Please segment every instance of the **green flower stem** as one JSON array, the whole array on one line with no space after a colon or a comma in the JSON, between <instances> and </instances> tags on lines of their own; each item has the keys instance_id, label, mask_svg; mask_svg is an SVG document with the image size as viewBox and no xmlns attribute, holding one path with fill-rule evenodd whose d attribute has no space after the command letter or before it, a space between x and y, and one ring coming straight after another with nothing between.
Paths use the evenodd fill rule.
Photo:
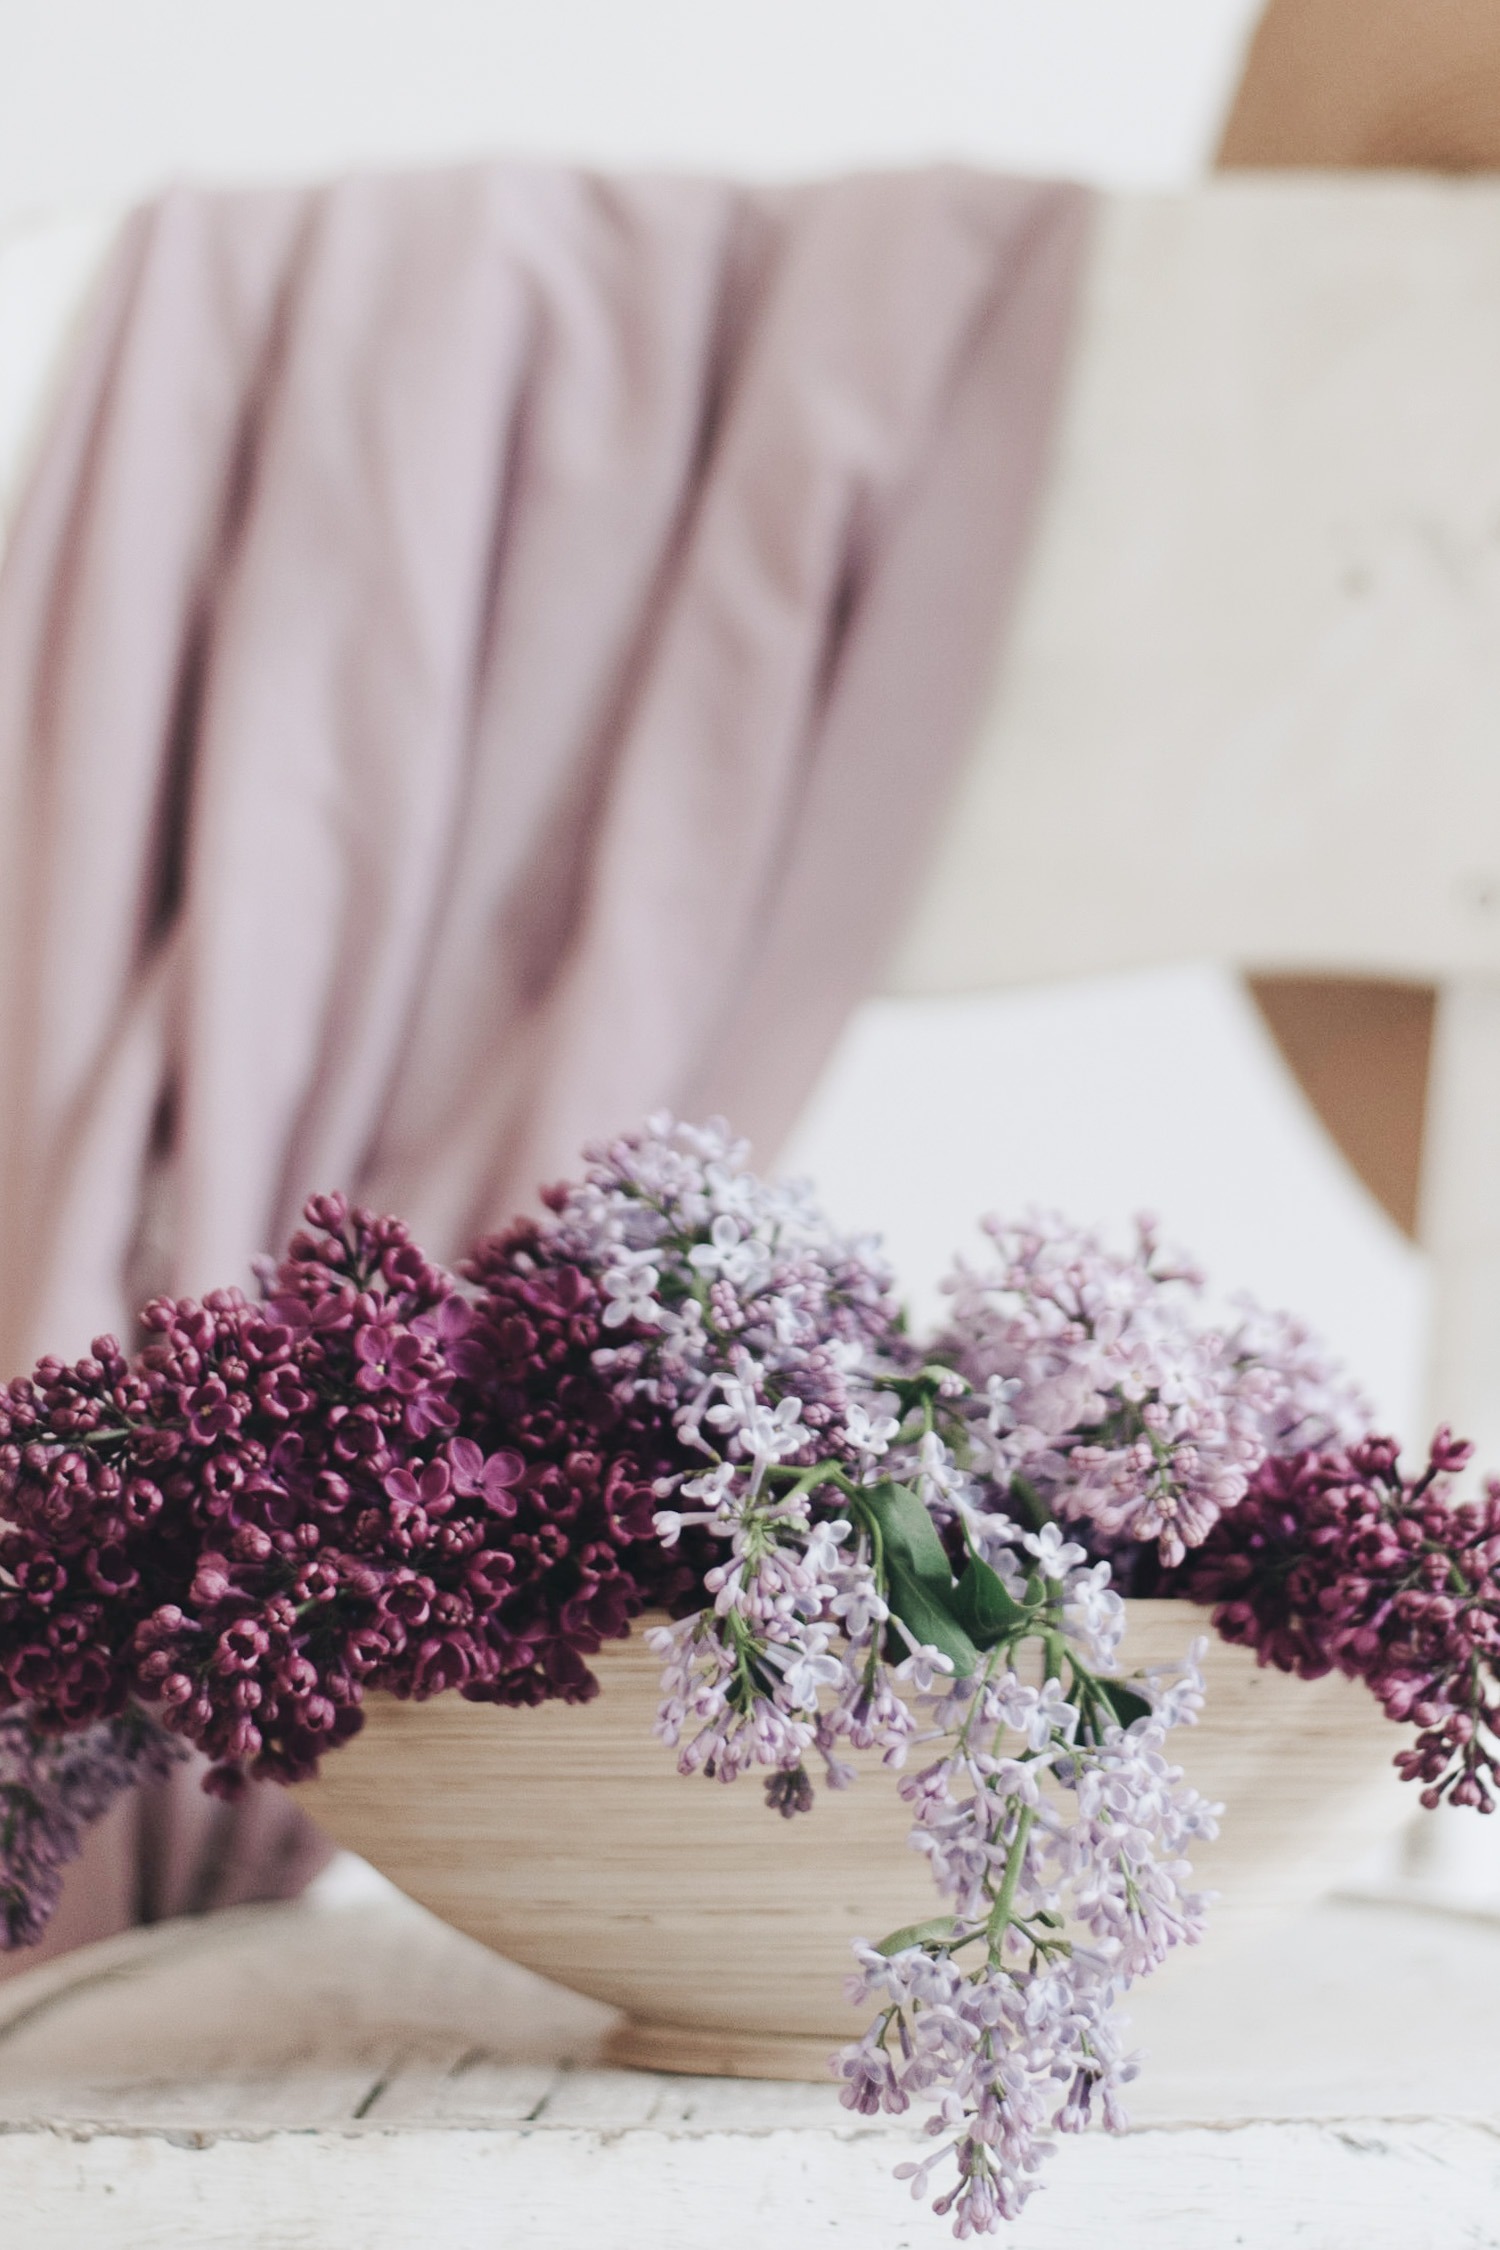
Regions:
<instances>
[{"instance_id":1,"label":"green flower stem","mask_svg":"<svg viewBox=\"0 0 1500 2250\"><path fill-rule=\"evenodd\" d=\"M1036 1818L1036 1808L1027 1805L1021 1810L1007 1860L1005 1876L986 1923L985 1932L992 1965L1000 1966L1004 1935L1009 1923L1030 1833Z\"/></svg>"},{"instance_id":2,"label":"green flower stem","mask_svg":"<svg viewBox=\"0 0 1500 2250\"><path fill-rule=\"evenodd\" d=\"M1011 1479L1010 1491L1023 1505L1035 1529L1039 1530L1056 1520L1052 1512L1027 1480L1017 1475Z\"/></svg>"},{"instance_id":3,"label":"green flower stem","mask_svg":"<svg viewBox=\"0 0 1500 2250\"><path fill-rule=\"evenodd\" d=\"M730 1608L724 1619L724 1627L733 1645L735 1664L735 1685L733 1700L741 1713L748 1713L765 1690L764 1681L756 1678L755 1661L760 1652L760 1646L736 1610Z\"/></svg>"},{"instance_id":4,"label":"green flower stem","mask_svg":"<svg viewBox=\"0 0 1500 2250\"><path fill-rule=\"evenodd\" d=\"M823 1484L830 1484L846 1495L858 1497L860 1490L834 1460L824 1460L802 1469L782 1464L771 1464L765 1471L765 1483L785 1485L782 1497L791 1498L801 1491L814 1489Z\"/></svg>"}]
</instances>

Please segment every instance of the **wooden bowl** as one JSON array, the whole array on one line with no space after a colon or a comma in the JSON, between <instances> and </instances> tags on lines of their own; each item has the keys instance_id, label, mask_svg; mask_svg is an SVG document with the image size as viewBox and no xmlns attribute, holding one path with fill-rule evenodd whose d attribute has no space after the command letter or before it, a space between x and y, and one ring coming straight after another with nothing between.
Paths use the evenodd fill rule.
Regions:
<instances>
[{"instance_id":1,"label":"wooden bowl","mask_svg":"<svg viewBox=\"0 0 1500 2250\"><path fill-rule=\"evenodd\" d=\"M859 1784L838 1795L819 1790L813 1814L785 1821L768 1812L755 1776L728 1787L683 1776L651 1732L661 1667L638 1636L603 1650L596 1665L603 1692L592 1704L509 1711L447 1695L422 1704L372 1696L365 1730L297 1794L326 1831L447 1922L542 1975L624 2011L609 2060L689 2073L827 2080L829 2051L862 2028L843 1996L853 1938L875 1939L941 1909L922 1861L909 1850L907 1812L875 1758L864 1758ZM1364 1688L1336 1677L1294 1681L1212 1638L1205 1666L1209 1704L1201 1725L1178 1733L1179 1757L1197 1788L1228 1806L1220 1840L1194 1866L1199 1881L1219 1892L1210 1941L1215 1950L1320 1896L1375 1842L1409 1817L1410 1798L1389 1765L1399 1738ZM1132 1666L1179 1658L1206 1620L1186 1604L1132 1602L1125 1657Z\"/></svg>"}]
</instances>

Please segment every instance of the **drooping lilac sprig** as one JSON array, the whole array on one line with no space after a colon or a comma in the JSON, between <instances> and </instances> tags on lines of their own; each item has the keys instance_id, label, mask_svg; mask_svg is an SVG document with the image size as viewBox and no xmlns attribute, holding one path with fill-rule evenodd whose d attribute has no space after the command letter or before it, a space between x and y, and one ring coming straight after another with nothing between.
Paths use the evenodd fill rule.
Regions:
<instances>
[{"instance_id":1,"label":"drooping lilac sprig","mask_svg":"<svg viewBox=\"0 0 1500 2250\"><path fill-rule=\"evenodd\" d=\"M1122 2093L1138 2065L1122 2051L1116 2004L1133 1981L1202 1933L1205 1901L1187 1888L1189 1852L1216 1834L1215 1813L1186 1783L1166 1751L1169 1729L1196 1716L1202 1700L1198 1642L1185 1664L1127 1686L1116 1671L1123 1603L1108 1587L1108 1570L1050 1525L1020 1536L1011 1569L995 1575L1011 1603L1005 1629L975 1669L926 1700L924 1735L940 1752L899 1784L914 1813L914 1837L949 1913L859 1948L851 2000L880 2009L864 2035L837 2058L845 2104L862 2112L904 2113L914 2097L937 2098L926 2128L940 2143L926 2160L897 2169L920 2197L946 2162L955 2172L934 2203L961 2239L994 2230L1023 2210L1055 2132L1125 2128ZM991 1613L1005 1610L991 1586Z\"/></svg>"},{"instance_id":2,"label":"drooping lilac sprig","mask_svg":"<svg viewBox=\"0 0 1500 2250\"><path fill-rule=\"evenodd\" d=\"M933 2173L950 2161L955 2175L936 2200L961 2239L1020 2216L1054 2132L1125 2128L1122 2088L1136 2075L1137 2059L1122 2052L1115 2004L1128 1985L1202 1930L1204 1901L1182 1888L1185 1852L1215 1834L1213 1816L1165 1756L1166 1734L1176 1715L1166 1698L1128 1729L1080 1710L1049 1682L1039 1691L1002 1663L956 1693L936 1721L946 1737L944 1757L904 1781L935 1878L954 1911L920 1930L861 1947L850 1998L880 2010L865 2035L838 2058L848 2107L903 2113L914 2096L940 2095L927 2129L940 2144L924 2162L899 2167L916 2197L928 2191ZM1171 1692L1180 1699L1197 1678L1189 1671Z\"/></svg>"},{"instance_id":3,"label":"drooping lilac sprig","mask_svg":"<svg viewBox=\"0 0 1500 2250\"><path fill-rule=\"evenodd\" d=\"M1093 2114L1119 2125L1125 2076L1112 2010L1121 1990L1201 1928L1202 1901L1184 1888L1186 1845L1213 1832L1213 1817L1162 1754L1169 1726L1195 1714L1199 1683L1191 1667L1144 1695L1114 1678L1122 1609L1108 1572L1049 1521L1029 1531L1015 1520L1009 1479L973 1446L967 1371L920 1360L896 1326L883 1270L827 1229L803 1198L754 1180L727 1136L663 1122L598 1154L583 1187L556 1198L545 1249L603 1273L621 1343L595 1356L616 1381L670 1412L677 1438L703 1465L664 1483L656 1526L668 1547L690 1531L715 1541L706 1608L650 1635L665 1664L658 1730L685 1770L731 1782L751 1767L769 1769L768 1798L786 1816L811 1806L807 1756L819 1752L829 1786L854 1780L846 1749L876 1749L899 1772L917 1741L942 1748L900 1785L946 1914L861 1950L853 1998L884 2002L872 2028L838 2060L851 2106L905 2110L915 2093L934 2099L943 2148L909 2172L918 2195L946 2149L959 2177L938 2202L962 2235L989 2230L1022 2208L1052 2129L1080 2129Z\"/></svg>"}]
</instances>

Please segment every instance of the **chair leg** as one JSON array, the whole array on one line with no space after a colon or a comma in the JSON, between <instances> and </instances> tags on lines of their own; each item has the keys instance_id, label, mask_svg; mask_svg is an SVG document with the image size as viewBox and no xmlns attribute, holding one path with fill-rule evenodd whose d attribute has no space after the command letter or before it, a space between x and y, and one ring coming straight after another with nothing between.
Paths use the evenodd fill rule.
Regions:
<instances>
[{"instance_id":1,"label":"chair leg","mask_svg":"<svg viewBox=\"0 0 1500 2250\"><path fill-rule=\"evenodd\" d=\"M1449 983L1440 992L1434 1032L1420 1211L1420 1237L1432 1261L1433 1308L1429 1352L1429 1397L1434 1415L1477 1444L1479 1466L1500 1474L1500 984L1475 980Z\"/></svg>"},{"instance_id":2,"label":"chair leg","mask_svg":"<svg viewBox=\"0 0 1500 2250\"><path fill-rule=\"evenodd\" d=\"M1452 982L1440 988L1434 1024L1422 1169L1418 1234L1431 1259L1432 1286L1428 1378L1430 1420L1446 1422L1477 1445L1476 1474L1500 1473L1500 982ZM1405 1837L1397 1881L1410 1895L1493 1913L1500 1904L1500 1821L1482 1822L1448 1807L1416 1817ZM1425 1433L1402 1433L1416 1449Z\"/></svg>"}]
</instances>

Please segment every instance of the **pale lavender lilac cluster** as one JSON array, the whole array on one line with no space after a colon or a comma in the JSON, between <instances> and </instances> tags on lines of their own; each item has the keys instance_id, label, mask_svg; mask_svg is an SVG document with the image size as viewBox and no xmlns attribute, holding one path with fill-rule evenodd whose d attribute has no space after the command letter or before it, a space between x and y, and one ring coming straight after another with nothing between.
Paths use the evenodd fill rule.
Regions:
<instances>
[{"instance_id":1,"label":"pale lavender lilac cluster","mask_svg":"<svg viewBox=\"0 0 1500 2250\"><path fill-rule=\"evenodd\" d=\"M934 2202L960 2239L994 2230L1024 2209L1054 2134L1125 2127L1122 2092L1138 2066L1122 2049L1116 2005L1131 1983L1202 1932L1206 1901L1190 1889L1189 1854L1216 1833L1216 1812L1187 1783L1168 1751L1170 1729L1196 1718L1202 1699L1198 1640L1181 1664L1127 1686L1118 1677L1124 1604L1109 1586L1109 1569L1049 1525L1018 1536L996 1575L1017 1606L1011 1630L968 1676L950 1678L921 1701L916 1734L929 1756L898 1784L913 1813L913 1839L949 1912L877 1946L861 1945L850 2000L878 2010L864 2035L837 2058L845 2104L862 2112L904 2113L915 2096L936 2101L926 2127L939 2144L923 2162L898 2168L920 2197L937 2168L951 2162L954 2175Z\"/></svg>"},{"instance_id":2,"label":"pale lavender lilac cluster","mask_svg":"<svg viewBox=\"0 0 1500 2250\"><path fill-rule=\"evenodd\" d=\"M903 1782L937 1886L952 1908L951 1929L914 1943L861 1948L850 1999L880 2008L867 2033L840 2058L847 2103L860 2111L904 2111L913 2095L939 2094L927 2128L940 2144L925 2161L899 2168L919 2196L949 2159L955 2174L934 2207L954 2211L960 2239L1020 2215L1053 2132L1080 2132L1095 2120L1116 2131L1127 2122L1120 2095L1138 2066L1121 2048L1115 2004L1128 1984L1202 1931L1205 1901L1182 1888L1185 1854L1215 1833L1214 1816L1166 1756L1167 1731L1190 1712L1199 1681L1190 1665L1155 1696L1155 1707L1128 1729L1092 1719L1050 1679L1040 1691L1003 1664L954 1689L932 1717L944 1740L944 1756Z\"/></svg>"},{"instance_id":3,"label":"pale lavender lilac cluster","mask_svg":"<svg viewBox=\"0 0 1500 2250\"><path fill-rule=\"evenodd\" d=\"M665 1667L658 1729L684 1770L731 1781L752 1766L768 1770L768 1797L787 1815L810 1806L809 1754L835 1789L854 1780L847 1750L875 1750L899 1773L917 1744L929 1754L899 1785L946 1914L860 1954L852 1998L882 2004L871 2029L837 2059L851 2107L904 2111L915 2094L933 2098L940 2149L907 2172L918 2195L946 2151L958 2177L938 2201L961 2236L992 2229L1022 2208L1052 2131L1122 2121L1123 2062L1111 2011L1124 1987L1201 1929L1203 1901L1184 1887L1188 1847L1213 1832L1213 1817L1164 1752L1170 1727L1195 1715L1200 1685L1191 1662L1139 1695L1114 1680L1123 1613L1108 1572L1050 1523L1029 1531L1013 1518L1012 1475L996 1450L975 1446L968 1370L920 1360L894 1323L888 1277L867 1250L834 1237L801 1194L755 1181L727 1137L659 1122L649 1139L616 1143L558 1208L550 1250L604 1275L623 1340L597 1357L621 1382L665 1406L702 1469L664 1482L657 1527L668 1546L689 1529L714 1536L721 1553L704 1580L712 1605L651 1634ZM1186 1388L1202 1353L1196 1330L1163 1333L1152 1373L1169 1388ZM1179 1501L1189 1473L1183 1447L1155 1480L1160 1505ZM1269 1413L1275 1388L1245 1375L1243 1393ZM1056 1334L1053 1374L1073 1340Z\"/></svg>"},{"instance_id":4,"label":"pale lavender lilac cluster","mask_svg":"<svg viewBox=\"0 0 1500 2250\"><path fill-rule=\"evenodd\" d=\"M1152 1226L1142 1222L1132 1254L1120 1254L1059 1218L1016 1225L984 1221L996 1252L993 1263L979 1269L960 1263L949 1285L953 1314L935 1351L968 1378L975 1396L968 1429L973 1466L1002 1493L1025 1492L1061 1518L1087 1525L1091 1546L1106 1553L1142 1541L1157 1545L1163 1565L1175 1566L1244 1495L1266 1455L1322 1445L1369 1428L1364 1406L1295 1322L1249 1309L1233 1329L1210 1324L1199 1307L1200 1275L1164 1253Z\"/></svg>"},{"instance_id":5,"label":"pale lavender lilac cluster","mask_svg":"<svg viewBox=\"0 0 1500 2250\"><path fill-rule=\"evenodd\" d=\"M1229 1329L1206 1321L1196 1273L1164 1255L1148 1225L1126 1256L1059 1219L986 1226L998 1255L986 1270L960 1264L949 1286L953 1311L930 1356L962 1380L935 1391L920 1435L903 1431L890 1457L949 1536L990 1567L1013 1608L1008 1628L979 1667L924 1700L918 1734L941 1752L899 1784L948 1916L862 1951L850 1998L880 2012L839 2060L849 2106L902 2113L915 2095L937 2096L928 2128L940 2145L924 2163L901 2167L919 2196L946 2162L954 2175L936 2202L960 2238L993 2230L1024 2208L1052 2134L1123 2125L1122 2090L1137 2067L1122 2051L1114 2007L1130 1983L1202 1931L1205 1901L1188 1888L1192 1853L1215 1833L1216 1811L1186 1785L1167 1738L1201 1707L1200 1641L1181 1667L1125 1688L1117 1677L1124 1609L1105 1555L1150 1553L1169 1566L1239 1505L1261 1465L1366 1427L1361 1401L1298 1324L1248 1307Z\"/></svg>"},{"instance_id":6,"label":"pale lavender lilac cluster","mask_svg":"<svg viewBox=\"0 0 1500 2250\"><path fill-rule=\"evenodd\" d=\"M715 1559L702 1581L712 1605L652 1634L667 1667L658 1730L685 1770L731 1782L748 1767L768 1768L768 1796L787 1814L811 1801L803 1759L817 1752L834 1787L851 1778L837 1742L898 1748L912 1724L906 1705L882 1678L870 1680L870 1652L888 1620L868 1540L850 1520L842 1496L873 1476L899 1427L889 1383L904 1358L890 1273L869 1242L850 1241L831 1230L801 1185L763 1182L747 1169L748 1148L719 1125L696 1127L657 1117L644 1132L596 1150L583 1183L555 1197L540 1253L596 1273L607 1301L602 1322L620 1338L594 1355L621 1400L667 1415L688 1460L702 1465L660 1480L656 1531L670 1551L688 1531L713 1540Z\"/></svg>"}]
</instances>

